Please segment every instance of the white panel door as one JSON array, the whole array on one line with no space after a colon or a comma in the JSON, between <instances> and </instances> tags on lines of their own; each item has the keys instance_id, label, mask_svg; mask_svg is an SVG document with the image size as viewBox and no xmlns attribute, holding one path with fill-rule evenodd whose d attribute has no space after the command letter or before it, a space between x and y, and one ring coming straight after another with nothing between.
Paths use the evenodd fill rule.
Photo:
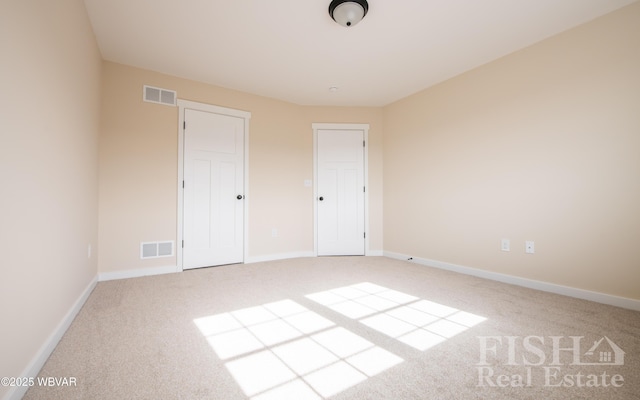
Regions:
<instances>
[{"instance_id":1,"label":"white panel door","mask_svg":"<svg viewBox=\"0 0 640 400\"><path fill-rule=\"evenodd\" d=\"M319 256L336 255L365 255L364 166L364 132L360 130L322 130L317 130L317 250Z\"/></svg>"},{"instance_id":2,"label":"white panel door","mask_svg":"<svg viewBox=\"0 0 640 400\"><path fill-rule=\"evenodd\" d=\"M184 150L183 232L183 269L238 263L243 262L244 214L244 120L237 117L196 110L185 109Z\"/></svg>"}]
</instances>

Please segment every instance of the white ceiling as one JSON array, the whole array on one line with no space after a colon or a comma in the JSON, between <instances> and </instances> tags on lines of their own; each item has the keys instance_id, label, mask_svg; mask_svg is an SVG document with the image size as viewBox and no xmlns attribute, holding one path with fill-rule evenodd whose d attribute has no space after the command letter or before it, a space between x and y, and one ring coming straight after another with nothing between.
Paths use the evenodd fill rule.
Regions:
<instances>
[{"instance_id":1,"label":"white ceiling","mask_svg":"<svg viewBox=\"0 0 640 400\"><path fill-rule=\"evenodd\" d=\"M303 105L382 106L553 35L636 1L632 0L369 0L369 13L358 25L348 28L336 24L328 14L328 0L84 0L104 59ZM331 85L340 89L330 93Z\"/></svg>"}]
</instances>

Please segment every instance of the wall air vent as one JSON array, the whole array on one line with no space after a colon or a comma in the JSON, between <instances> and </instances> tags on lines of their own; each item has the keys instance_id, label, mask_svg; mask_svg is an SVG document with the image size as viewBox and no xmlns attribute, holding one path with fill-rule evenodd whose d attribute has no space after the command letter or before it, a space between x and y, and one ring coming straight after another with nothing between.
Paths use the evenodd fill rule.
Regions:
<instances>
[{"instance_id":1,"label":"wall air vent","mask_svg":"<svg viewBox=\"0 0 640 400\"><path fill-rule=\"evenodd\" d=\"M141 243L140 248L140 259L152 258L167 257L173 256L174 252L174 241L166 241L164 242L145 242Z\"/></svg>"},{"instance_id":2,"label":"wall air vent","mask_svg":"<svg viewBox=\"0 0 640 400\"><path fill-rule=\"evenodd\" d=\"M177 95L175 91L144 85L143 88L143 101L148 102L172 106L176 106Z\"/></svg>"}]
</instances>

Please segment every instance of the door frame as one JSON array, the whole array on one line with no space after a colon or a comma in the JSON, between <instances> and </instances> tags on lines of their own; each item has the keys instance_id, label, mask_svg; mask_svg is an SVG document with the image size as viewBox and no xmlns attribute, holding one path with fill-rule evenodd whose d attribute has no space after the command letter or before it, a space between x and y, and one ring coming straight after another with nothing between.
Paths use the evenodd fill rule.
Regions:
<instances>
[{"instance_id":1,"label":"door frame","mask_svg":"<svg viewBox=\"0 0 640 400\"><path fill-rule=\"evenodd\" d=\"M178 139L178 156L177 205L177 246L176 244L177 265L179 270L183 271L183 240L184 192L183 184L184 178L184 115L186 109L201 111L228 116L242 118L244 121L244 171L243 176L244 192L243 215L244 222L243 231L243 264L248 258L248 243L249 233L248 229L249 191L248 174L249 160L249 123L251 116L250 112L197 102L187 100L177 99L177 105L179 110Z\"/></svg>"},{"instance_id":2,"label":"door frame","mask_svg":"<svg viewBox=\"0 0 640 400\"><path fill-rule=\"evenodd\" d=\"M365 241L364 256L369 255L369 241L370 237L369 226L369 199L368 170L368 155L369 143L368 138L369 124L339 123L312 123L313 137L313 202L314 224L314 248L313 253L316 258L318 255L318 190L317 184L318 180L318 130L352 130L363 131L364 143L363 149L364 153L364 184L365 188L364 197L364 215Z\"/></svg>"}]
</instances>

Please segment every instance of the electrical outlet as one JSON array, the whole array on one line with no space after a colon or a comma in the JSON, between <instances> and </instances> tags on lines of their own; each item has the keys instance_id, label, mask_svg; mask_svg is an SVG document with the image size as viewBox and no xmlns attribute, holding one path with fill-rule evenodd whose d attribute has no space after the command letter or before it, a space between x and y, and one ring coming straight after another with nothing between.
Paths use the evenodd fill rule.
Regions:
<instances>
[{"instance_id":1,"label":"electrical outlet","mask_svg":"<svg viewBox=\"0 0 640 400\"><path fill-rule=\"evenodd\" d=\"M529 254L533 254L534 252L534 241L526 241L525 244L525 252Z\"/></svg>"},{"instance_id":2,"label":"electrical outlet","mask_svg":"<svg viewBox=\"0 0 640 400\"><path fill-rule=\"evenodd\" d=\"M271 236L274 238L278 237L278 229L276 228L272 228L271 232Z\"/></svg>"},{"instance_id":3,"label":"electrical outlet","mask_svg":"<svg viewBox=\"0 0 640 400\"><path fill-rule=\"evenodd\" d=\"M509 239L505 239L503 238L501 242L501 250L507 252L511 251L510 250L510 241Z\"/></svg>"},{"instance_id":4,"label":"electrical outlet","mask_svg":"<svg viewBox=\"0 0 640 400\"><path fill-rule=\"evenodd\" d=\"M89 260L90 259L92 255L92 247L90 243L88 246L87 252L87 256Z\"/></svg>"}]
</instances>

